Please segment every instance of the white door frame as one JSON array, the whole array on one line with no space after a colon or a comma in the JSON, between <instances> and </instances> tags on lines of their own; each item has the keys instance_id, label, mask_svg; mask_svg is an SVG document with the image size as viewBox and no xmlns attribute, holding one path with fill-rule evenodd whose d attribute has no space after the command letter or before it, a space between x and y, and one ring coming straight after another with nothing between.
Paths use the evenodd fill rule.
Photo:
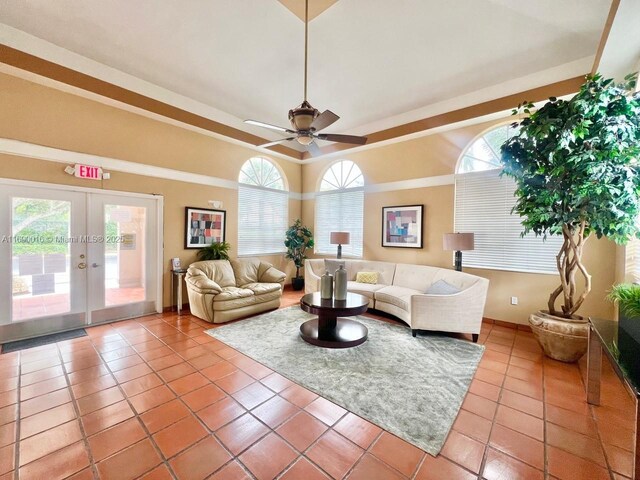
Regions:
<instances>
[{"instance_id":1,"label":"white door frame","mask_svg":"<svg viewBox=\"0 0 640 480\"><path fill-rule=\"evenodd\" d=\"M158 253L155 284L156 284L156 291L155 306L156 312L161 313L163 308L162 300L163 296L163 267L164 263L163 240L163 212L164 200L163 196L130 192L109 190L98 188L84 187L23 180L19 180L0 178L0 188L4 185L14 187L19 186L52 190L58 190L68 192L89 193L113 196L119 196L131 198L141 198L153 200L156 204L157 219L156 220L156 250ZM88 210L84 212L85 216L86 225L89 225L88 218L89 213ZM28 334L21 338L28 338ZM17 340L20 338L12 338L12 340ZM5 225L7 225L7 219L5 219ZM0 338L0 342L5 339ZM75 326L71 328L79 328ZM62 331L62 329L56 331Z\"/></svg>"}]
</instances>

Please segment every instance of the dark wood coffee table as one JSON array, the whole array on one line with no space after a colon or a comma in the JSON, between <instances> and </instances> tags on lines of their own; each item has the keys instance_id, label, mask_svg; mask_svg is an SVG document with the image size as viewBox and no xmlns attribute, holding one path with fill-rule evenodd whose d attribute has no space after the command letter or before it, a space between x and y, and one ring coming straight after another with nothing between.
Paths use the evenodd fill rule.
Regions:
<instances>
[{"instance_id":1,"label":"dark wood coffee table","mask_svg":"<svg viewBox=\"0 0 640 480\"><path fill-rule=\"evenodd\" d=\"M359 345L366 341L369 330L362 324L354 320L338 317L359 315L367 311L369 301L368 297L348 292L346 300L342 301L333 299L327 300L321 299L319 292L305 294L300 301L301 309L312 314L318 314L317 318L307 321L300 326L300 335L307 343L327 348L346 348Z\"/></svg>"}]
</instances>

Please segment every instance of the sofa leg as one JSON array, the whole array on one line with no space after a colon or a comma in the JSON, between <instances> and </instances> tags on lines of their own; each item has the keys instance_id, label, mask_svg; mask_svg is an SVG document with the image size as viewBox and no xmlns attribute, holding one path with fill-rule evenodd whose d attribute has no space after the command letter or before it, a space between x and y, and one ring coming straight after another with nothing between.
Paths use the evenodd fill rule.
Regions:
<instances>
[{"instance_id":1,"label":"sofa leg","mask_svg":"<svg viewBox=\"0 0 640 480\"><path fill-rule=\"evenodd\" d=\"M479 336L479 334L472 334L472 339L474 343L477 343Z\"/></svg>"},{"instance_id":2,"label":"sofa leg","mask_svg":"<svg viewBox=\"0 0 640 480\"><path fill-rule=\"evenodd\" d=\"M415 329L412 329L411 332L413 337L416 337L417 335L417 331L419 330Z\"/></svg>"}]
</instances>

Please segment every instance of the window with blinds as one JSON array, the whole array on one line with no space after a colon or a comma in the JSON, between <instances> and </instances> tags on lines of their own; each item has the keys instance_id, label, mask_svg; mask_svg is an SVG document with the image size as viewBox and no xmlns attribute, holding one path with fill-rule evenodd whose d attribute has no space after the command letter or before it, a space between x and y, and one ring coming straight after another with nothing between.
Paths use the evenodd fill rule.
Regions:
<instances>
[{"instance_id":1,"label":"window with blinds","mask_svg":"<svg viewBox=\"0 0 640 480\"><path fill-rule=\"evenodd\" d=\"M514 195L516 187L514 180L500 176L500 145L514 133L510 126L504 125L485 133L469 145L461 157L455 182L455 212L454 231L459 232L471 232L475 234L475 247L473 251L464 251L463 256L464 265L470 267L527 272L557 274L556 257L564 241L560 235L547 236L546 240L533 234L521 236L523 229L519 215L510 213L516 202Z\"/></svg>"},{"instance_id":2,"label":"window with blinds","mask_svg":"<svg viewBox=\"0 0 640 480\"><path fill-rule=\"evenodd\" d=\"M625 246L625 274L624 281L632 283L640 283L640 240L636 238L632 238Z\"/></svg>"},{"instance_id":3,"label":"window with blinds","mask_svg":"<svg viewBox=\"0 0 640 480\"><path fill-rule=\"evenodd\" d=\"M364 202L364 180L359 167L352 162L344 160L333 164L324 175L320 183L320 189L315 198L315 232L314 236L315 244L314 252L317 254L336 255L338 246L330 244L330 233L338 231L350 233L350 244L342 246L342 255L346 257L356 257L361 258L363 254L363 224Z\"/></svg>"},{"instance_id":4,"label":"window with blinds","mask_svg":"<svg viewBox=\"0 0 640 480\"><path fill-rule=\"evenodd\" d=\"M456 177L455 211L455 232L473 232L475 237L475 246L473 251L464 251L464 266L483 268L542 273L557 273L556 256L562 245L562 236L548 236L545 240L532 234L521 237L522 228L520 216L510 213L516 201L514 196L515 186L513 180L499 176L499 169L484 172L463 174Z\"/></svg>"},{"instance_id":5,"label":"window with blinds","mask_svg":"<svg viewBox=\"0 0 640 480\"><path fill-rule=\"evenodd\" d=\"M288 226L288 211L289 197L285 187L284 179L275 165L265 158L255 157L246 162L241 169L239 177L238 198L238 255L242 256L265 255L285 252L284 236Z\"/></svg>"}]
</instances>

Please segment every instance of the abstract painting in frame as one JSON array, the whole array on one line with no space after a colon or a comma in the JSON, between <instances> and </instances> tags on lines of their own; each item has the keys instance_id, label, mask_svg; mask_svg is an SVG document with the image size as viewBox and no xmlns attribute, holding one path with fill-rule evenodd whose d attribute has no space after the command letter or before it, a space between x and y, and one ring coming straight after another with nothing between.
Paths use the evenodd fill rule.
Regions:
<instances>
[{"instance_id":1,"label":"abstract painting in frame","mask_svg":"<svg viewBox=\"0 0 640 480\"><path fill-rule=\"evenodd\" d=\"M383 207L382 212L382 247L388 247L417 248L423 248L423 205L407 205L405 206L397 206Z\"/></svg>"},{"instance_id":2,"label":"abstract painting in frame","mask_svg":"<svg viewBox=\"0 0 640 480\"><path fill-rule=\"evenodd\" d=\"M225 241L226 211L222 210L203 209L192 207L186 207L186 226L185 249L195 249L202 248L212 243L217 243Z\"/></svg>"}]
</instances>

